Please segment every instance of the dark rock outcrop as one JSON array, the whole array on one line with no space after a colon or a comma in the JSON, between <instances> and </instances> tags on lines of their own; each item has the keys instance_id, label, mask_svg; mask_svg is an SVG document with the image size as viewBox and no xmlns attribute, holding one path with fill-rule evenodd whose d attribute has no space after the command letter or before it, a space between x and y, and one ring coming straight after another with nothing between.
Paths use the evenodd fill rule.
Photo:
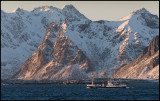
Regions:
<instances>
[{"instance_id":1,"label":"dark rock outcrop","mask_svg":"<svg viewBox=\"0 0 160 101\"><path fill-rule=\"evenodd\" d=\"M113 77L118 78L143 78L143 80L146 75L150 75L152 74L148 73L150 74L147 74L147 72L152 70L156 67L158 66L159 68L159 36L155 36L150 43L150 45L149 46L144 48L143 51L143 53L136 59L132 62L124 66L123 66L116 70L113 76ZM159 75L154 73L153 73L153 75ZM150 77L154 78L156 77L152 76ZM157 73L159 72L157 71L156 71ZM156 69L158 70L157 67Z\"/></svg>"},{"instance_id":2,"label":"dark rock outcrop","mask_svg":"<svg viewBox=\"0 0 160 101\"><path fill-rule=\"evenodd\" d=\"M154 55L159 49L159 36L157 36L153 38L149 46L144 48L143 51L142 56L146 56L144 55L150 56Z\"/></svg>"}]
</instances>

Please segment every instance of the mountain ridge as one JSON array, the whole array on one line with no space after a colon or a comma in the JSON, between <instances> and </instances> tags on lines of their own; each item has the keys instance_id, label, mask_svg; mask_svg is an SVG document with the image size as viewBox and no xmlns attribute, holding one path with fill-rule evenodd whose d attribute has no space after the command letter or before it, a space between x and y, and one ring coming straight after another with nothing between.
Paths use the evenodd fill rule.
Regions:
<instances>
[{"instance_id":1,"label":"mountain ridge","mask_svg":"<svg viewBox=\"0 0 160 101\"><path fill-rule=\"evenodd\" d=\"M123 66L117 70L116 71L114 75L111 77L118 78L123 78L140 79L159 79L159 36L155 36L150 43L150 45L144 48L142 54L136 59L130 63L124 66Z\"/></svg>"},{"instance_id":2,"label":"mountain ridge","mask_svg":"<svg viewBox=\"0 0 160 101\"><path fill-rule=\"evenodd\" d=\"M105 69L106 69L107 66L108 72L112 73L111 68L117 65L124 64L134 60L141 53L143 48L148 45L152 37L156 35L160 32L159 31L157 27L153 28L145 26L144 25L141 21L137 20L137 16L129 21L92 21L85 17L75 10L77 12L73 14L72 15L73 12L68 11L64 9L58 9L53 12L45 11L44 16L42 12L40 13L36 11L32 11L29 16L25 14L24 15L28 19L24 20L28 23L28 25L22 25L24 26L28 26L29 28L26 31L28 31L33 34L29 34L28 32L22 32L26 30L22 29L19 29L18 32L21 37L17 36L19 41L20 42L24 44L29 41L31 43L28 45L24 45L24 49L26 50L26 47L32 47L33 51L27 50L27 52L18 52L24 54L26 54L27 55L25 59L20 59L24 62L28 57L34 53L36 49L42 40L42 39L45 35L42 33L45 33L45 29L54 21L55 25L61 26L67 17L67 24L68 24L65 30L65 37L67 36L84 54L90 61L92 66L90 68L92 67L92 69L96 69L97 71ZM12 50L12 49L9 42L7 47L5 38L4 39L5 36L0 40L5 40L5 41L2 41L1 48L3 52L9 49L13 51L15 52L11 53L12 54L19 54L14 51L18 47L19 48L20 48L21 44L14 42L17 46L12 43L15 48ZM2 71L3 71L7 70L5 68L8 64L8 60L7 58L4 62L3 58L2 64L4 64L4 68L2 65ZM11 32L7 30L6 32L1 31L3 36L4 34L3 33L7 33ZM19 60L15 59L16 63L20 63L21 65L24 63L17 62L21 60ZM7 53L5 55L1 57L9 57ZM10 34L8 34L8 36L6 37L14 35L14 33ZM4 22L5 17L1 17L3 22ZM6 25L4 24L2 28L4 30ZM137 22L135 27L133 22ZM35 37L31 39L31 38L34 34ZM18 68L18 65L13 66ZM62 15L61 10L64 12ZM159 22L159 18L158 20L154 20ZM147 35L145 37L143 33ZM53 38L49 38L50 41ZM136 54L134 55L130 55L128 54ZM16 56L14 57L18 58L20 57ZM125 57L129 57L126 60ZM15 62L14 62L10 64L15 64ZM24 33L22 36L21 35L21 33ZM15 18L17 19L17 14ZM33 28L30 27L30 24ZM18 50L22 50L23 49L18 49ZM18 15L18 17L20 16L22 15ZM19 27L15 24L15 26ZM20 40L24 38L24 40ZM7 40L8 42L11 40ZM131 50L136 49L133 51ZM3 14L3 12L0 13ZM22 19L24 19L23 16ZM12 37L9 38L12 39ZM141 27L143 28L138 28ZM12 61L14 60L9 60ZM115 61L117 62L112 62Z\"/></svg>"}]
</instances>

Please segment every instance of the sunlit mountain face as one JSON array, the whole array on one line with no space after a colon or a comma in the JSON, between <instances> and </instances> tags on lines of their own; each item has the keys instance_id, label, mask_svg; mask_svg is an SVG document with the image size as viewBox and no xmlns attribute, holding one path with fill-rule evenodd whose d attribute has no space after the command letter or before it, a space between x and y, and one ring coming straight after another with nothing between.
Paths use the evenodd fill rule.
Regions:
<instances>
[{"instance_id":1,"label":"sunlit mountain face","mask_svg":"<svg viewBox=\"0 0 160 101\"><path fill-rule=\"evenodd\" d=\"M141 79L159 79L159 36L155 36L152 40L150 44L148 44L150 45L144 48L142 53L138 58L126 65L118 69L113 76L115 78L127 78L138 79L136 78Z\"/></svg>"},{"instance_id":2,"label":"sunlit mountain face","mask_svg":"<svg viewBox=\"0 0 160 101\"><path fill-rule=\"evenodd\" d=\"M1 10L1 56L2 54L1 63L1 77L2 79L11 77L15 79L34 80L48 79L51 80L72 80L87 79L91 77L90 74L92 72L96 72L97 77L106 77L113 74L115 70L122 66L131 62L141 55L144 48L148 46L154 36L159 35L159 18L149 12L144 8L143 8L131 13L127 16L122 18L117 21L106 21L102 20L98 21L91 21L77 10L73 5L67 5L60 9L50 6L45 6L36 8L31 11L27 11L19 8L11 13L6 13Z\"/></svg>"}]
</instances>

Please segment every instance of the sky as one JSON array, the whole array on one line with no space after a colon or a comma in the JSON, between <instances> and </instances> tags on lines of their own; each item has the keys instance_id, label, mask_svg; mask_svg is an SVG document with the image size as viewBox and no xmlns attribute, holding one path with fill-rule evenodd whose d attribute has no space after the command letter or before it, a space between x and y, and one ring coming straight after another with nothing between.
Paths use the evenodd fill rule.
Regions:
<instances>
[{"instance_id":1,"label":"sky","mask_svg":"<svg viewBox=\"0 0 160 101\"><path fill-rule=\"evenodd\" d=\"M132 12L142 8L145 8L151 13L159 16L159 1L1 1L1 9L6 12L10 13L17 8L21 8L25 10L32 11L34 8L42 6L51 6L59 8L61 8L65 5L67 5L72 4L79 12L83 14L88 18L94 21L100 20L104 20L113 21L121 18L128 15Z\"/></svg>"}]
</instances>

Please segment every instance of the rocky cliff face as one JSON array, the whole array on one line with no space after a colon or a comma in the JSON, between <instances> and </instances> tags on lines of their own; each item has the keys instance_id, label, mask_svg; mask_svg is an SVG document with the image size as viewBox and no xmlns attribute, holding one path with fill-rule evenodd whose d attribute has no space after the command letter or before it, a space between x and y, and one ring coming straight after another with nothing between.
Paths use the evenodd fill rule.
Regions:
<instances>
[{"instance_id":1,"label":"rocky cliff face","mask_svg":"<svg viewBox=\"0 0 160 101\"><path fill-rule=\"evenodd\" d=\"M1 79L5 79L11 76L16 73L28 58L35 52L37 48L43 40L45 33L46 30L50 23L54 21L54 23L58 24L62 24L63 23L65 18L67 17L75 21L77 21L80 19L86 20L87 19L84 15L79 12L71 5L67 5L60 9L50 6L45 6L34 8L31 12L18 8L11 13L7 13L1 10L1 22L2 20L1 27L1 54L2 58L1 63Z\"/></svg>"},{"instance_id":2,"label":"rocky cliff face","mask_svg":"<svg viewBox=\"0 0 160 101\"><path fill-rule=\"evenodd\" d=\"M146 56L144 57L148 57L152 56L157 53L158 50L159 52L159 36L157 36L153 38L149 46L144 48L143 51L142 56L140 57ZM151 60L149 65L147 66L151 69L152 69L156 66L159 65L159 55Z\"/></svg>"},{"instance_id":3,"label":"rocky cliff face","mask_svg":"<svg viewBox=\"0 0 160 101\"><path fill-rule=\"evenodd\" d=\"M117 21L92 21L87 18L77 10L71 5L67 5L60 9L53 7L39 7L30 12L20 9L13 13L9 14L1 11L2 16L1 17L4 24L2 24L2 48L2 73L3 77L8 74L8 69L11 75L18 71L21 64L22 66L20 70L15 77L20 79L41 79L45 78L52 79L56 78L56 79L60 78L64 79L64 75L62 76L63 72L66 75L77 73L77 72L71 72L68 66L76 67L80 66L85 65L83 72L79 72L79 78L88 78L89 72L97 72L98 76L102 76L111 75L113 72L113 68L117 68L121 65L127 64L137 58L142 52L144 47L148 46L153 37L159 33L159 18L155 15L150 14L146 9L140 9ZM50 68L54 66L48 66L50 65L56 64L55 68L47 69L49 72L45 72L46 77L40 76L43 70L47 66ZM61 64L64 64L60 67L68 67L61 70L57 70L57 66ZM12 24L11 22L14 22L16 27L12 28L14 26L7 27L5 26ZM151 24L147 24L149 19L149 22L154 22L155 27ZM9 38L15 42L7 43L11 40L6 39ZM12 17L16 19L18 17L19 20L12 20ZM17 29L17 32L15 32L10 29ZM12 36L16 35L17 39L12 37ZM27 40L22 42L22 39ZM29 69L30 72L25 72ZM45 29L47 30L45 35ZM15 47L17 48L12 48L11 46ZM76 69L78 71L82 69ZM58 76L52 76L56 74ZM17 45L12 45L14 43ZM50 72L52 70L55 72ZM152 15L152 19L150 18ZM74 54L78 54L77 56ZM71 77L65 78L67 79Z\"/></svg>"},{"instance_id":4,"label":"rocky cliff face","mask_svg":"<svg viewBox=\"0 0 160 101\"><path fill-rule=\"evenodd\" d=\"M88 78L88 75L87 75L89 64L88 65L89 60L88 59L78 47L66 36L65 35L65 27L67 26L67 22L66 21L60 26L56 25L54 22L50 24L46 32L46 33L42 42L35 53L27 60L18 72L18 75L14 75L19 79L29 80L32 79L47 79L62 80L69 79L67 80L74 79L81 79Z\"/></svg>"},{"instance_id":5,"label":"rocky cliff face","mask_svg":"<svg viewBox=\"0 0 160 101\"><path fill-rule=\"evenodd\" d=\"M157 36L153 38L149 46L144 48L143 51L142 56L146 56L144 55L150 56L154 55L159 49L159 36Z\"/></svg>"},{"instance_id":6,"label":"rocky cliff face","mask_svg":"<svg viewBox=\"0 0 160 101\"><path fill-rule=\"evenodd\" d=\"M153 38L149 46L144 48L143 51L143 52L137 59L130 63L124 66L123 66L117 70L113 76L113 77L118 78L126 78L143 79L159 79L159 36L157 36Z\"/></svg>"}]
</instances>

